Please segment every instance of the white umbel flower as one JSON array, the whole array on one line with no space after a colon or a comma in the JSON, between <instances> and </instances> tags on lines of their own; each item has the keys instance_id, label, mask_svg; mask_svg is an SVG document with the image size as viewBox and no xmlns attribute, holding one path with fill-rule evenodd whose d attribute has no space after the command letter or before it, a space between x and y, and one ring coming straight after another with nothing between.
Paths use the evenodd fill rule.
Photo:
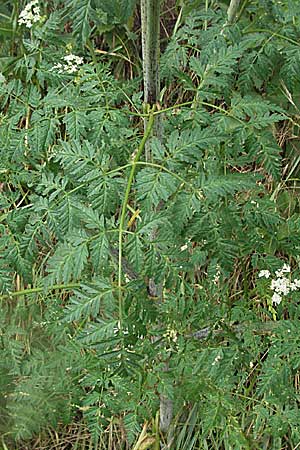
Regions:
<instances>
[{"instance_id":1,"label":"white umbel flower","mask_svg":"<svg viewBox=\"0 0 300 450\"><path fill-rule=\"evenodd\" d=\"M63 59L68 63L66 64L74 64L79 65L83 64L83 58L73 54L68 54L70 55L66 55Z\"/></svg>"},{"instance_id":2,"label":"white umbel flower","mask_svg":"<svg viewBox=\"0 0 300 450\"><path fill-rule=\"evenodd\" d=\"M279 305L281 302L282 298L279 294L275 292L272 297L272 301L274 304Z\"/></svg>"},{"instance_id":3,"label":"white umbel flower","mask_svg":"<svg viewBox=\"0 0 300 450\"><path fill-rule=\"evenodd\" d=\"M276 271L275 274L277 277L281 277L284 276L285 273L290 273L291 269L289 265L288 264L284 264L282 268Z\"/></svg>"},{"instance_id":4,"label":"white umbel flower","mask_svg":"<svg viewBox=\"0 0 300 450\"><path fill-rule=\"evenodd\" d=\"M271 285L271 289L275 291L277 293L281 295L288 295L291 289L291 284L290 280L285 277L279 277L281 278L274 279L272 280Z\"/></svg>"},{"instance_id":5,"label":"white umbel flower","mask_svg":"<svg viewBox=\"0 0 300 450\"><path fill-rule=\"evenodd\" d=\"M261 278L267 278L267 279L269 278L271 274L269 270L262 270L258 273L258 277Z\"/></svg>"},{"instance_id":6,"label":"white umbel flower","mask_svg":"<svg viewBox=\"0 0 300 450\"><path fill-rule=\"evenodd\" d=\"M23 24L28 28L32 28L33 24L39 22L41 19L39 3L39 0L31 0L20 13L18 21L19 25L23 25Z\"/></svg>"},{"instance_id":7,"label":"white umbel flower","mask_svg":"<svg viewBox=\"0 0 300 450\"><path fill-rule=\"evenodd\" d=\"M272 304L279 305L284 297L288 295L292 292L296 291L300 289L300 280L298 279L291 280L291 268L289 264L284 263L281 269L275 270L275 278L271 279L270 288L273 292L272 299ZM261 270L258 274L258 278L270 278L271 274L269 270Z\"/></svg>"},{"instance_id":8,"label":"white umbel flower","mask_svg":"<svg viewBox=\"0 0 300 450\"><path fill-rule=\"evenodd\" d=\"M51 70L53 71L57 71L59 73L65 73L63 72L70 74L77 72L79 70L79 66L83 64L84 62L83 58L73 54L70 54L63 57L64 64L63 64L59 62L53 66Z\"/></svg>"},{"instance_id":9,"label":"white umbel flower","mask_svg":"<svg viewBox=\"0 0 300 450\"><path fill-rule=\"evenodd\" d=\"M295 286L296 289L299 289L300 287L300 280L296 279L295 278L292 284Z\"/></svg>"}]
</instances>

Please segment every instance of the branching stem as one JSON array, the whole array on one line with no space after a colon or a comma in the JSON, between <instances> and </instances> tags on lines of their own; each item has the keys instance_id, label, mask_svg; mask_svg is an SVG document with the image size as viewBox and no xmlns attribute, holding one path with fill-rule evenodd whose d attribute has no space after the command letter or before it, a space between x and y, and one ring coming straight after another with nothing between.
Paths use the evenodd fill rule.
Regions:
<instances>
[{"instance_id":1,"label":"branching stem","mask_svg":"<svg viewBox=\"0 0 300 450\"><path fill-rule=\"evenodd\" d=\"M119 243L118 250L119 248L118 263L118 277L119 299L119 324L120 330L122 326L123 314L122 289L121 291L122 283L122 240L124 229L125 219L127 206L132 185L138 161L145 147L146 142L151 134L154 122L154 115L155 107L154 105L149 114L149 118L147 122L147 127L131 166L131 170L129 176L123 201L122 206L119 225Z\"/></svg>"}]
</instances>

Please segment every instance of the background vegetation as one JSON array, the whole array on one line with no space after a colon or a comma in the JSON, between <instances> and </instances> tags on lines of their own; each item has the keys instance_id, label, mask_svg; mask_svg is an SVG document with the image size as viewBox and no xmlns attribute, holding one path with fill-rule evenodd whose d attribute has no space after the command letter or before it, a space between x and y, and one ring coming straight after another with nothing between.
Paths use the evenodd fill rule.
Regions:
<instances>
[{"instance_id":1,"label":"background vegetation","mask_svg":"<svg viewBox=\"0 0 300 450\"><path fill-rule=\"evenodd\" d=\"M299 251L300 247L299 188L300 3L295 0L243 0L233 15L228 1L166 1L161 4L160 35L161 100L152 108L143 103L143 88L140 3L133 0L79 0L31 2L12 0L0 4L0 247L0 339L0 432L2 449L179 449L296 449L300 446L299 381L300 350L299 305ZM158 422L162 399L168 401L173 412L171 425L164 431ZM153 129L158 116L162 125L160 139ZM153 296L153 283L163 291Z\"/></svg>"}]
</instances>

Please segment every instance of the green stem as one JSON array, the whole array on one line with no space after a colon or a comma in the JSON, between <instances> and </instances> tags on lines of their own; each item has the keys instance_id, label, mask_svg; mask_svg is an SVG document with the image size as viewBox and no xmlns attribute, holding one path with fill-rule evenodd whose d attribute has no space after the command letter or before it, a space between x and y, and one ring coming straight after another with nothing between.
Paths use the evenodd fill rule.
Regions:
<instances>
[{"instance_id":1,"label":"green stem","mask_svg":"<svg viewBox=\"0 0 300 450\"><path fill-rule=\"evenodd\" d=\"M154 112L154 114L155 116L161 114L162 114L169 111L180 108L185 106L189 106L193 104L195 102L193 101L189 101L182 103L173 105L173 106L162 109L159 110Z\"/></svg>"},{"instance_id":2,"label":"green stem","mask_svg":"<svg viewBox=\"0 0 300 450\"><path fill-rule=\"evenodd\" d=\"M272 29L268 29L259 28L255 29L250 29L246 31L244 30L241 32L244 34L261 33L267 33L272 35L272 37L274 36L287 41L297 46L300 46L300 43L297 41L281 34L273 31Z\"/></svg>"},{"instance_id":3,"label":"green stem","mask_svg":"<svg viewBox=\"0 0 300 450\"><path fill-rule=\"evenodd\" d=\"M177 179L186 185L190 187L193 191L197 191L194 187L193 185L177 174L173 172L165 167L161 165L156 163L152 163L144 161L137 161L135 164L139 166L143 166L152 167L159 169L169 174ZM119 172L121 170L128 168L128 167L132 167L133 163L131 163L124 165L112 170L112 171L106 173L107 175Z\"/></svg>"},{"instance_id":4,"label":"green stem","mask_svg":"<svg viewBox=\"0 0 300 450\"><path fill-rule=\"evenodd\" d=\"M119 326L121 330L122 325L123 315L122 290L121 291L122 283L122 237L123 235L126 211L132 184L136 169L137 164L140 157L145 147L145 145L151 133L153 127L154 119L154 111L155 107L153 107L149 115L149 119L147 123L147 127L144 134L135 157L131 166L131 170L129 176L123 201L120 219L119 228L119 244L118 267L118 277L119 299Z\"/></svg>"},{"instance_id":5,"label":"green stem","mask_svg":"<svg viewBox=\"0 0 300 450\"><path fill-rule=\"evenodd\" d=\"M43 287L37 287L35 288L30 288L12 292L10 293L4 294L0 296L0 300L7 298L15 297L25 295L27 295L39 293L44 291L46 289ZM58 284L50 286L46 291L57 290L71 289L75 288L80 287L80 283L71 283L67 284Z\"/></svg>"},{"instance_id":6,"label":"green stem","mask_svg":"<svg viewBox=\"0 0 300 450\"><path fill-rule=\"evenodd\" d=\"M244 0L244 2L243 2L241 7L237 15L236 20L239 21L239 19L240 19L245 8L248 2L248 0Z\"/></svg>"}]
</instances>

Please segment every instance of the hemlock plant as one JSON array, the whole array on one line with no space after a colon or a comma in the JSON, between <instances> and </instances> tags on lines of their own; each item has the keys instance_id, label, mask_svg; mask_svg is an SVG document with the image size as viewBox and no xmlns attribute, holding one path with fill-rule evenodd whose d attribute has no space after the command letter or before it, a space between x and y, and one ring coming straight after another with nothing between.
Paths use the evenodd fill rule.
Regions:
<instances>
[{"instance_id":1,"label":"hemlock plant","mask_svg":"<svg viewBox=\"0 0 300 450\"><path fill-rule=\"evenodd\" d=\"M140 11L136 2L73 0L65 2L3 2L0 19L6 18L9 43L1 35L0 118L0 241L1 331L0 364L0 397L2 445L16 445L50 427L80 419L87 425L94 447L104 445L107 427L118 427L124 448L133 448L140 435L155 448L165 445L177 449L227 449L296 448L299 443L299 309L298 278L289 278L287 268L297 276L299 269L298 137L299 59L299 7L297 1L182 2L174 7L177 15L160 59L161 83L160 101L151 106L142 104L142 71L132 17ZM160 433L157 417L162 397L172 402L173 420L168 432ZM161 296L153 295L153 284L161 288Z\"/></svg>"}]
</instances>

